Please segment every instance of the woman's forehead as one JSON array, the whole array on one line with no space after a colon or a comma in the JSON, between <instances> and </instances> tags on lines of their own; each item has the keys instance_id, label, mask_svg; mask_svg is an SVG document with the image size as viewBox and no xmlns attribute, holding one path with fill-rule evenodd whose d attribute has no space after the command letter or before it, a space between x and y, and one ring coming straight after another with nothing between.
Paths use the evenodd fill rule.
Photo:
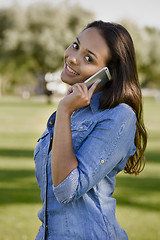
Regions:
<instances>
[{"instance_id":1,"label":"woman's forehead","mask_svg":"<svg viewBox=\"0 0 160 240\"><path fill-rule=\"evenodd\" d=\"M92 27L93 28L88 28L84 30L79 34L77 38L79 41L82 48L84 47L85 48L91 51L96 53L98 55L106 57L109 57L110 53L109 47L108 47L106 42L102 35L100 33L97 29Z\"/></svg>"}]
</instances>

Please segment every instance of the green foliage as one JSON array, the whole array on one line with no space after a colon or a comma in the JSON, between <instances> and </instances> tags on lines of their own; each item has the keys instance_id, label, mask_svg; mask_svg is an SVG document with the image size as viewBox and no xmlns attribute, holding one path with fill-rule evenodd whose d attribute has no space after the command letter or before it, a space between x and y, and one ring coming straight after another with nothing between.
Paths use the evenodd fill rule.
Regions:
<instances>
[{"instance_id":1,"label":"green foliage","mask_svg":"<svg viewBox=\"0 0 160 240\"><path fill-rule=\"evenodd\" d=\"M41 209L42 205L40 197L40 191L36 182L34 166L33 153L36 142L39 137L45 129L46 122L49 116L56 108L56 104L49 105L42 101L38 102L33 99L26 101L21 99L9 98L4 97L0 102L0 110L1 114L0 123L0 209L0 240L28 240L35 239L40 223L37 216L37 212ZM114 196L117 201L116 215L120 224L127 232L130 240L156 240L160 239L159 221L160 217L160 193L159 189L160 183L160 157L160 124L160 101L152 99L145 99L144 103L144 118L149 136L146 154L146 166L143 172L137 177L122 173L117 176L116 190Z\"/></svg>"},{"instance_id":2,"label":"green foliage","mask_svg":"<svg viewBox=\"0 0 160 240\"><path fill-rule=\"evenodd\" d=\"M63 56L65 50L79 32L85 27L87 23L92 21L95 17L92 13L85 10L78 5L71 5L67 2L56 5L45 2L42 1L40 4L34 4L25 9L16 3L11 7L0 9L0 95L3 89L4 94L9 89L13 91L16 86L28 86L36 83L36 75L43 75L49 71L53 72L63 66ZM157 29L151 28L140 28L133 23L127 20L123 20L122 23L131 33L133 37L136 49L139 74L142 86L153 87L160 87L160 70L159 66L160 58L160 33Z\"/></svg>"},{"instance_id":3,"label":"green foliage","mask_svg":"<svg viewBox=\"0 0 160 240\"><path fill-rule=\"evenodd\" d=\"M16 85L24 85L31 84L31 80L38 74L44 74L48 71L55 71L63 65L63 57L65 49L74 39L77 33L79 33L89 21L93 20L93 15L78 6L69 6L69 4L64 6L63 4L54 6L53 4L45 3L33 5L25 9L16 4L9 8L5 9L0 9L0 75L6 77L8 81L7 82L8 87L12 87Z\"/></svg>"},{"instance_id":4,"label":"green foliage","mask_svg":"<svg viewBox=\"0 0 160 240\"><path fill-rule=\"evenodd\" d=\"M133 38L136 52L138 69L139 73L140 81L143 87L156 87L160 88L160 69L159 65L160 61L160 32L158 29L154 28L147 27L143 28L138 27L137 25L133 23L128 20L122 20L121 23L128 29L131 34Z\"/></svg>"}]
</instances>

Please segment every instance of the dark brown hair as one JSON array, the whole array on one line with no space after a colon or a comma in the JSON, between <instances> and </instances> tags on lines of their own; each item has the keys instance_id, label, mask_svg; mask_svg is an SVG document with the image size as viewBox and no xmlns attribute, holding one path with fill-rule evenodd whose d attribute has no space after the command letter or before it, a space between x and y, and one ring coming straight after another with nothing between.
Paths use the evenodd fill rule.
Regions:
<instances>
[{"instance_id":1,"label":"dark brown hair","mask_svg":"<svg viewBox=\"0 0 160 240\"><path fill-rule=\"evenodd\" d=\"M134 155L129 158L126 165L124 169L126 173L138 175L143 169L145 164L144 152L146 147L147 141L147 133L144 124L143 120L142 105L142 97L141 90L138 78L136 60L134 45L131 36L125 28L119 24L112 23L108 22L99 21L95 21L87 25L85 29L93 27L97 29L101 35L105 40L110 50L111 57L106 64L110 71L112 77L112 81L109 81L104 88L102 96L100 100L100 108L103 109L113 108L114 107L121 103L126 103L133 109L136 114L137 119L136 126L135 143L136 147L136 151Z\"/></svg>"}]
</instances>

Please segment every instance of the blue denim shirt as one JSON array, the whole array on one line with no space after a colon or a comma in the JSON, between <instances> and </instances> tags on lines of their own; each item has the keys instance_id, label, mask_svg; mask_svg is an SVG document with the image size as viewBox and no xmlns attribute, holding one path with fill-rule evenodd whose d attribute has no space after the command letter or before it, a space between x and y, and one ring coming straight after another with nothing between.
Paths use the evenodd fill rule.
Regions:
<instances>
[{"instance_id":1,"label":"blue denim shirt","mask_svg":"<svg viewBox=\"0 0 160 240\"><path fill-rule=\"evenodd\" d=\"M73 147L78 163L78 167L71 172L64 181L60 183L56 188L53 184L51 170L51 151L49 152L50 141L52 140L54 129L54 124L56 112L52 114L48 121L46 130L39 139L34 152L35 166L35 170L38 183L41 190L41 198L43 202L43 206L37 215L42 222L42 225L39 230L36 240L48 239L53 240L128 240L126 232L121 227L115 217L115 209L116 201L112 196L115 185L115 177L117 173L123 170L129 157L135 153L136 149L134 142L136 127L136 116L133 110L127 105L123 103L114 108L105 110L99 109L99 98L101 93L97 93L93 95L89 106L84 107L74 112L71 118L71 126Z\"/></svg>"}]
</instances>

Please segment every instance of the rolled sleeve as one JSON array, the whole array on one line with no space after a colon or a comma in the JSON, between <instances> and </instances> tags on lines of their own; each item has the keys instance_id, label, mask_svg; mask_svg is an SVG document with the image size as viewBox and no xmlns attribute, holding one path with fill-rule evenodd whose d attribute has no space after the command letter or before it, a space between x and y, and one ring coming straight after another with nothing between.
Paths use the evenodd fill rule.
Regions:
<instances>
[{"instance_id":1,"label":"rolled sleeve","mask_svg":"<svg viewBox=\"0 0 160 240\"><path fill-rule=\"evenodd\" d=\"M78 167L72 171L64 181L56 187L53 187L54 192L58 200L62 203L66 203L79 198L84 194L89 191L92 187L100 181L115 168L121 162L123 163L121 167L124 167L129 157L131 152L133 153L133 149L135 149L134 140L136 129L136 116L134 112L128 107L124 106L114 110L110 114L106 114L107 117L105 117L105 110L103 118L97 124L92 132L88 136L76 154L78 162Z\"/></svg>"},{"instance_id":2,"label":"rolled sleeve","mask_svg":"<svg viewBox=\"0 0 160 240\"><path fill-rule=\"evenodd\" d=\"M76 191L76 189L78 185L79 172L77 168L76 168L67 176L63 182L62 182L57 186L55 187L53 184L53 190L55 195L58 202L63 204L66 203L70 202L74 196Z\"/></svg>"}]
</instances>

